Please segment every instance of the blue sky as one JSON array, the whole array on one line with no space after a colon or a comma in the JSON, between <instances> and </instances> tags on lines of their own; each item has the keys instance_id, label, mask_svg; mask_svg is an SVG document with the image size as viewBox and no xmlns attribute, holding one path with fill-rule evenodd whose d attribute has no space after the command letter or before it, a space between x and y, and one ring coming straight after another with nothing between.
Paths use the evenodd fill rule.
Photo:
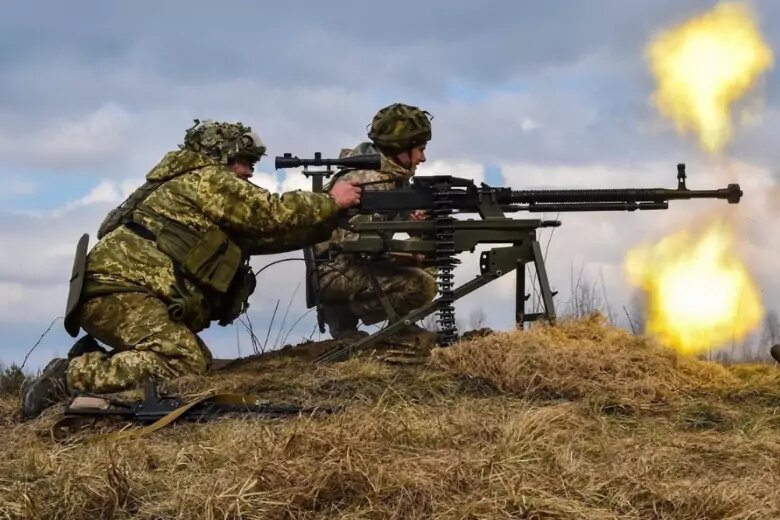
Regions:
<instances>
[{"instance_id":1,"label":"blue sky","mask_svg":"<svg viewBox=\"0 0 780 520\"><path fill-rule=\"evenodd\" d=\"M62 206L71 201L81 198L94 187L96 174L92 173L76 174L68 174L66 180L61 172L35 172L33 177L29 172L0 172L6 186L10 185L10 189L0 194L0 200L4 209L14 211L33 210L52 210Z\"/></svg>"},{"instance_id":2,"label":"blue sky","mask_svg":"<svg viewBox=\"0 0 780 520\"><path fill-rule=\"evenodd\" d=\"M780 309L780 282L770 259L780 254L771 230L780 213L775 129L780 122L777 68L770 71L754 95L763 94L763 118L752 126L739 129L724 158L714 159L702 153L691 139L677 135L648 102L653 86L642 49L656 32L715 5L715 1L691 0L640 2L605 0L561 4L526 1L398 1L389 8L351 1L267 5L243 0L224 5L200 1L111 3L37 1L6 4L0 24L0 174L4 187L0 199L0 362L17 362L63 308L74 243L83 231L93 234L102 218L168 150L176 148L194 118L240 120L252 126L268 144L270 157L288 152L303 156L319 151L330 156L365 139L365 128L378 108L396 101L419 105L436 116L426 172L447 173L518 187L563 186L674 186L674 164L688 162L691 188L718 188L735 178L746 188L746 203L728 210L747 241L739 247L764 290L767 306ZM633 295L621 272L622 257L638 240L650 240L723 209L719 204L694 203L657 214L567 216L551 242L548 270L564 308L572 270L605 279L604 290L614 308L630 304ZM290 295L301 278L301 266L292 262L280 265L261 280L249 311L256 328L268 323L278 295ZM508 279L461 302L458 312L465 322L474 308L484 307L493 327L511 327L512 280ZM776 49L780 43L780 4L764 1L753 4L768 42ZM257 182L277 190L305 187L297 173L273 172L271 158L259 164ZM35 368L55 353L65 354L70 341L58 324L30 361ZM203 335L218 355L234 355L237 329L213 326ZM477 258L469 255L458 270L459 280L475 275ZM291 306L291 320L306 311L300 291ZM314 319L308 316L292 336L309 334ZM243 329L239 329L239 343L249 345ZM256 258L258 267L275 258Z\"/></svg>"}]
</instances>

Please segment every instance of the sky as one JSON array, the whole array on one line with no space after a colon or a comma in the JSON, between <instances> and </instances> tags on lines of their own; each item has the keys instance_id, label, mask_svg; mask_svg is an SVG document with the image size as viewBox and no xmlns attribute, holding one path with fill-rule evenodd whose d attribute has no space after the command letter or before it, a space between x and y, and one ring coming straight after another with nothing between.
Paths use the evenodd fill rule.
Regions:
<instances>
[{"instance_id":1,"label":"sky","mask_svg":"<svg viewBox=\"0 0 780 520\"><path fill-rule=\"evenodd\" d=\"M553 2L436 0L422 3L403 0L380 6L352 1L263 3L239 0L221 4L194 0L115 2L6 2L0 28L0 363L20 363L54 319L54 324L30 356L26 367L37 370L53 357L65 355L72 341L61 324L75 244L82 232L94 236L103 216L130 193L166 152L177 148L194 118L241 121L253 127L269 147L269 156L257 165L255 183L278 192L310 186L297 171L274 171L272 157L287 152L303 157L318 151L331 156L366 139L366 128L377 109L397 101L419 106L435 115L428 159L419 174L444 173L524 189L548 187L675 187L676 163L686 162L691 189L713 189L738 181L746 193L740 205L727 207L723 201L675 202L664 212L564 214L562 227L541 234L558 309L565 310L577 280L593 283L621 326L636 297L623 272L624 255L638 243L652 242L676 230L726 217L738 229L738 251L760 288L765 307L780 310L780 277L775 266L780 253L775 230L780 222L780 150L773 137L780 119L778 70L769 70L750 97L760 105L760 117L740 126L722 156L705 155L690 136L680 136L649 100L655 86L643 51L654 34L716 5L714 1L692 0ZM294 261L276 265L261 273L248 315L256 334L271 347L312 337L315 317L305 307L302 285L303 263ZM510 275L458 302L458 315L464 324L479 307L487 316L485 324L500 329L512 328L514 278ZM218 358L250 353L250 339L243 324L223 328L214 324L202 334ZM780 39L780 3L766 0L751 3L769 45L776 50ZM478 272L478 255L465 254L456 279L465 282ZM264 255L251 261L257 269L281 257Z\"/></svg>"}]
</instances>

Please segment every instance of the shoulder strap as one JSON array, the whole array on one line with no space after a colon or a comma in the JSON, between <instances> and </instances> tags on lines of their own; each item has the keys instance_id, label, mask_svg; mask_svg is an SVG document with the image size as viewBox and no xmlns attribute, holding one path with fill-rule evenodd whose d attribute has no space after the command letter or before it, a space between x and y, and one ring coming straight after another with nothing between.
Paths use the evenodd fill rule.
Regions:
<instances>
[{"instance_id":1,"label":"shoulder strap","mask_svg":"<svg viewBox=\"0 0 780 520\"><path fill-rule=\"evenodd\" d=\"M98 229L97 238L101 239L106 235L121 225L131 220L131 215L146 198L158 188L170 180L189 172L185 171L162 180L154 181L147 181L132 193L118 206L109 212Z\"/></svg>"}]
</instances>

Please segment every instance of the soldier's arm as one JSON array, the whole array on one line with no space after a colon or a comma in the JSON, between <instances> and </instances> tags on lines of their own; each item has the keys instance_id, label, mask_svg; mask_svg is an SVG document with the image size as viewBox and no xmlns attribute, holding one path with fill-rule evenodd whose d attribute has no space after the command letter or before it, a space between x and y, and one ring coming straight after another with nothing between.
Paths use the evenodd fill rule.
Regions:
<instances>
[{"instance_id":1,"label":"soldier's arm","mask_svg":"<svg viewBox=\"0 0 780 520\"><path fill-rule=\"evenodd\" d=\"M268 237L259 237L247 238L242 241L242 245L251 255L260 254L274 254L295 251L311 245L326 241L330 238L334 227L328 223L315 226L301 230L289 232Z\"/></svg>"},{"instance_id":2,"label":"soldier's arm","mask_svg":"<svg viewBox=\"0 0 780 520\"><path fill-rule=\"evenodd\" d=\"M249 182L241 179L226 171L216 168L203 173L198 186L198 202L206 216L216 223L245 238L254 240L267 239L274 239L279 236L305 236L314 226L332 230L335 226L340 209L331 195L299 191L289 192L280 195L272 193Z\"/></svg>"}]
</instances>

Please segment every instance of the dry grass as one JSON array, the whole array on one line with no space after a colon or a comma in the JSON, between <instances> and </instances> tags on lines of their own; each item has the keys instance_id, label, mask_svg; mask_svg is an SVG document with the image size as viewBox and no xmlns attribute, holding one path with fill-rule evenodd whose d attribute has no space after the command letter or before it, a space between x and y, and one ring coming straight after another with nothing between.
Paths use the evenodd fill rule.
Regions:
<instances>
[{"instance_id":1,"label":"dry grass","mask_svg":"<svg viewBox=\"0 0 780 520\"><path fill-rule=\"evenodd\" d=\"M460 375L479 380L501 392L537 399L594 399L608 407L642 409L665 409L686 399L749 396L780 404L780 376L774 367L757 365L727 367L682 356L646 338L609 326L601 315L595 315L584 319L563 321L556 327L540 325L522 333L514 332L496 334L462 344L456 349L436 349L433 354L434 362L440 367Z\"/></svg>"},{"instance_id":2,"label":"dry grass","mask_svg":"<svg viewBox=\"0 0 780 520\"><path fill-rule=\"evenodd\" d=\"M365 358L314 368L305 349L262 358L203 379L180 379L170 388L191 395L211 389L264 393L273 401L346 404L346 411L329 417L285 419L227 419L201 424L181 424L146 439L111 444L86 442L95 431L77 433L69 443L54 443L47 434L57 412L23 425L13 421L15 401L0 397L0 422L4 431L0 447L0 518L194 518L345 519L426 518L490 519L501 518L556 519L780 519L780 435L780 421L774 409L780 401L780 378L772 367L726 367L680 357L649 342L609 328L595 318L471 340L453 348L435 350L430 365L396 367Z\"/></svg>"}]
</instances>

